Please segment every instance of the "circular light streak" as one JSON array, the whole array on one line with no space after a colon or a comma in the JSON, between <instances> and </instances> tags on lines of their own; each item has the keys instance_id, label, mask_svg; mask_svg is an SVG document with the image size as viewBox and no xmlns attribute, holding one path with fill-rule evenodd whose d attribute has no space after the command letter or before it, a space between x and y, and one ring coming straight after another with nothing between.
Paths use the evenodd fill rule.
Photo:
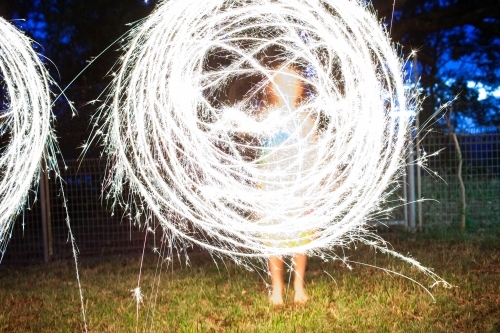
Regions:
<instances>
[{"instance_id":1,"label":"circular light streak","mask_svg":"<svg viewBox=\"0 0 500 333\"><path fill-rule=\"evenodd\" d=\"M0 134L3 145L0 154L0 261L5 251L15 219L22 210L27 201L28 191L38 183L42 156L47 162L47 169L57 170L57 163L55 157L55 137L51 128L52 115L48 73L40 61L39 56L32 48L32 41L8 22L0 17L0 80L1 84L0 125Z\"/></svg>"},{"instance_id":2,"label":"circular light streak","mask_svg":"<svg viewBox=\"0 0 500 333\"><path fill-rule=\"evenodd\" d=\"M179 239L197 244L211 251L232 256L264 256L323 251L361 237L367 221L380 213L389 189L403 169L410 105L405 94L401 60L375 17L361 2L345 0L306 0L206 1L180 0L162 2L150 16L132 30L99 119L103 124L99 130L109 159L109 174L105 185L109 187L109 196L126 206L135 221L142 223L149 212L153 213L166 231ZM292 82L303 90L295 104L281 81ZM132 194L123 199L125 187ZM268 143L284 133L279 142Z\"/></svg>"}]
</instances>

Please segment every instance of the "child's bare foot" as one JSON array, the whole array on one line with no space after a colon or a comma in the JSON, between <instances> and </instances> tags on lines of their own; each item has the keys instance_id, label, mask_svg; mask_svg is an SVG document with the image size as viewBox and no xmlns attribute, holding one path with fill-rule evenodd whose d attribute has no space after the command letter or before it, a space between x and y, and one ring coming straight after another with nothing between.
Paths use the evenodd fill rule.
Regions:
<instances>
[{"instance_id":1,"label":"child's bare foot","mask_svg":"<svg viewBox=\"0 0 500 333\"><path fill-rule=\"evenodd\" d=\"M300 290L295 290L294 303L299 304L303 304L307 302L308 298L304 290L302 289Z\"/></svg>"},{"instance_id":2,"label":"child's bare foot","mask_svg":"<svg viewBox=\"0 0 500 333\"><path fill-rule=\"evenodd\" d=\"M275 294L273 293L269 299L271 304L275 306L280 306L284 304L283 301L282 295L280 294Z\"/></svg>"}]
</instances>

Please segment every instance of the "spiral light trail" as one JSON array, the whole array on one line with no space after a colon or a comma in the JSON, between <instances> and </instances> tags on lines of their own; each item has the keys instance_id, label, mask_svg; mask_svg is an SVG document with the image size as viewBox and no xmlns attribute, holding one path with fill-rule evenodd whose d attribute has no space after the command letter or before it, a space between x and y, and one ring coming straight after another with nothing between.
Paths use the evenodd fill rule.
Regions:
<instances>
[{"instance_id":1,"label":"spiral light trail","mask_svg":"<svg viewBox=\"0 0 500 333\"><path fill-rule=\"evenodd\" d=\"M124 45L125 52L116 68L108 96L99 113L93 138L101 140L109 157L108 174L105 183L110 198L127 209L131 220L143 225L152 213L171 237L185 243L194 243L212 252L230 256L238 262L244 257L261 257L307 252L320 255L334 247L358 240L375 245L366 236L366 221L390 213L383 207L405 164L406 135L415 107L405 88L402 71L403 63L374 15L361 1L339 0L205 0L163 1L148 18L134 27ZM271 102L270 87L286 101L286 90L276 82L282 75L299 82L305 91L298 104L285 103L279 108ZM283 142L269 146L265 143L283 131L287 135ZM312 121L312 128L304 135L304 118Z\"/></svg>"},{"instance_id":2,"label":"spiral light trail","mask_svg":"<svg viewBox=\"0 0 500 333\"><path fill-rule=\"evenodd\" d=\"M52 81L38 54L32 48L32 41L8 22L0 17L0 80L2 84L0 106L0 137L3 145L0 155L0 262L3 257L12 233L12 228L16 218L22 211L28 200L28 192L37 185L40 178L41 162L44 161L46 172L55 171L56 178L60 180L57 158L59 150L52 127L53 114L50 87ZM63 190L61 189L70 241L73 252L83 320L85 332L87 330L85 310L82 290L78 268L76 244L70 226L70 221Z\"/></svg>"},{"instance_id":3,"label":"spiral light trail","mask_svg":"<svg viewBox=\"0 0 500 333\"><path fill-rule=\"evenodd\" d=\"M0 260L4 255L11 232L14 221L27 202L28 191L38 184L40 173L40 162L45 159L48 169L57 170L57 162L55 156L55 137L51 127L52 118L50 92L49 86L50 78L45 68L41 63L37 54L31 46L32 41L8 22L0 17L0 79L2 83L2 108L0 112L0 133L3 144L0 159Z\"/></svg>"}]
</instances>

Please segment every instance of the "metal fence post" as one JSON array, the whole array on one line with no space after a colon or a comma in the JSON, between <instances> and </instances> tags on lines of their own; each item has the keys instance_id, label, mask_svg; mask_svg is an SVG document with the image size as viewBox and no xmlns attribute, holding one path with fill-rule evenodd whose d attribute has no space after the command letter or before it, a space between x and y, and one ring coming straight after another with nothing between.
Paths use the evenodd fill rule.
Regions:
<instances>
[{"instance_id":1,"label":"metal fence post","mask_svg":"<svg viewBox=\"0 0 500 333\"><path fill-rule=\"evenodd\" d=\"M404 208L404 219L405 225L408 229L409 226L408 203L408 191L407 172L407 168L406 168L403 175L403 188Z\"/></svg>"},{"instance_id":2,"label":"metal fence post","mask_svg":"<svg viewBox=\"0 0 500 333\"><path fill-rule=\"evenodd\" d=\"M422 209L421 178L421 164L420 137L419 132L420 134L420 128L419 113L417 112L415 116L415 122L416 132L415 136L416 146L416 153L417 165L416 169L417 173L417 197L418 203L417 201L418 213L417 215L418 219L418 229L421 233L422 229ZM418 66L417 53L415 53L413 60L413 64L414 84L416 89L418 82Z\"/></svg>"},{"instance_id":3,"label":"metal fence post","mask_svg":"<svg viewBox=\"0 0 500 333\"><path fill-rule=\"evenodd\" d=\"M413 139L414 139L413 132L412 128L411 138L410 142L409 147L410 152L408 162L408 186L409 212L408 229L412 232L414 232L416 228L416 216L415 183L415 169L414 164L415 160L414 155L415 154L414 150L414 146Z\"/></svg>"}]
</instances>

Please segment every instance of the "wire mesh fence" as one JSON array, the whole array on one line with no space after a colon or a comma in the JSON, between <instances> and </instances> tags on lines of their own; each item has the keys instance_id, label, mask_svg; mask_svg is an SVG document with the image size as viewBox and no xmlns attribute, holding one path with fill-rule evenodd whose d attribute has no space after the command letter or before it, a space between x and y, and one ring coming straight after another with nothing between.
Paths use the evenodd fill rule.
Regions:
<instances>
[{"instance_id":1,"label":"wire mesh fence","mask_svg":"<svg viewBox=\"0 0 500 333\"><path fill-rule=\"evenodd\" d=\"M60 171L64 184L64 198L58 180L53 177L48 181L50 221L44 242L40 189L31 192L29 200L30 203L14 225L9 245L3 259L3 263L40 262L44 260L44 251L48 252L51 260L73 256L66 223L66 212L62 201L66 198L68 211L74 236L81 256L108 253L123 253L133 251L141 252L146 238L146 246L150 249L157 246L161 240L161 228L157 227L155 233L148 232L131 223L123 214L121 207L115 207L113 216L107 201L102 198L102 186L106 162L100 159L86 158L81 163L75 159L66 162L68 169ZM500 226L500 130L487 133L469 134L457 134L464 162L462 172L466 190L467 207L466 212L466 227L470 230ZM443 150L437 155L429 158L426 171L423 167L418 170L421 174L422 212L423 227L449 226L458 225L460 217L460 194L457 176L458 159L456 150L449 134L437 131L427 133L421 142L421 149L429 155L439 150ZM394 220L404 220L404 206L392 213Z\"/></svg>"},{"instance_id":2,"label":"wire mesh fence","mask_svg":"<svg viewBox=\"0 0 500 333\"><path fill-rule=\"evenodd\" d=\"M102 184L105 168L105 161L97 159L87 159L81 164L76 160L66 161L68 168L60 172L64 185L64 194L61 190L60 181L53 176L48 182L49 192L50 220L46 243L51 261L73 256L67 221L67 214L70 219L71 229L77 244L80 255L91 255L108 253L121 253L133 251L141 252L145 243L148 248L156 247L161 238L160 228L152 228L159 231L152 233L136 225L123 216L124 212L122 208L117 206L112 214L107 202L102 197ZM44 260L44 247L41 206L43 200L37 199L16 222L2 263L40 262ZM68 215L63 204L63 199L67 201Z\"/></svg>"},{"instance_id":3,"label":"wire mesh fence","mask_svg":"<svg viewBox=\"0 0 500 333\"><path fill-rule=\"evenodd\" d=\"M40 262L44 260L43 230L42 230L40 201L37 198L37 192L30 192L28 196L28 204L24 209L22 214L13 225L11 232L11 236L5 252L3 256L2 263L15 263Z\"/></svg>"},{"instance_id":4,"label":"wire mesh fence","mask_svg":"<svg viewBox=\"0 0 500 333\"><path fill-rule=\"evenodd\" d=\"M456 134L460 146L463 163L462 168L462 178L465 186L466 208L465 212L466 220L466 228L470 230L500 226L500 130L496 130L485 133L465 134ZM427 200L422 201L423 227L432 227L446 225L458 225L461 215L461 209L460 185L457 177L458 169L458 154L450 134L439 132L430 132L423 139L421 145L423 150L429 155L437 151L442 150L437 156L429 158L428 163L429 170L420 170L422 177L422 197Z\"/></svg>"}]
</instances>

